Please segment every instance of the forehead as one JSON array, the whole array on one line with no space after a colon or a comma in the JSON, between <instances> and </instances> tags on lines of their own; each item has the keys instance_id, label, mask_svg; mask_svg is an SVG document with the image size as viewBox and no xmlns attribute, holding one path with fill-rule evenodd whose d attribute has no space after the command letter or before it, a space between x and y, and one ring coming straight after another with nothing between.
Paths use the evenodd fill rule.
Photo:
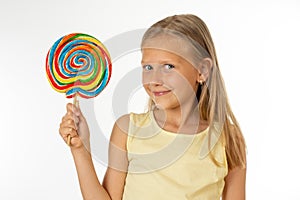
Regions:
<instances>
[{"instance_id":1,"label":"forehead","mask_svg":"<svg viewBox=\"0 0 300 200\"><path fill-rule=\"evenodd\" d=\"M160 35L153 38L149 38L144 41L143 44L142 49L143 58L144 60L145 56L160 57L168 57L170 58L180 60L178 59L183 59L191 63L192 63L192 51L190 47L190 44L182 39L174 36L166 35Z\"/></svg>"},{"instance_id":2,"label":"forehead","mask_svg":"<svg viewBox=\"0 0 300 200\"><path fill-rule=\"evenodd\" d=\"M160 49L150 48L143 48L142 51L142 63L161 63L170 62L174 62L178 63L183 61L185 59L180 56L168 51Z\"/></svg>"}]
</instances>

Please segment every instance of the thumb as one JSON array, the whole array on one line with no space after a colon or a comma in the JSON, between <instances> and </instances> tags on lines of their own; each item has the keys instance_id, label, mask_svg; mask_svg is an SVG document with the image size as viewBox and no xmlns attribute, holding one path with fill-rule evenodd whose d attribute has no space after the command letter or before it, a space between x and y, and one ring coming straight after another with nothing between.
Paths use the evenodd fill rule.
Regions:
<instances>
[{"instance_id":1,"label":"thumb","mask_svg":"<svg viewBox=\"0 0 300 200\"><path fill-rule=\"evenodd\" d=\"M80 105L78 101L77 101L74 107L75 107L74 112L74 114L78 117L80 118L78 119L82 119L80 120L84 119L84 117L80 108Z\"/></svg>"}]
</instances>

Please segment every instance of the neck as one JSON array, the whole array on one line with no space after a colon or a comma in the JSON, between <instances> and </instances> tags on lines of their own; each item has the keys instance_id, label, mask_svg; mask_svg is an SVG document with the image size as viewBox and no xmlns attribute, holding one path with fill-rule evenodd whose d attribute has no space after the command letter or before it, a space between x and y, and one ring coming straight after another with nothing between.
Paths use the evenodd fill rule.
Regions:
<instances>
[{"instance_id":1,"label":"neck","mask_svg":"<svg viewBox=\"0 0 300 200\"><path fill-rule=\"evenodd\" d=\"M174 132L178 132L195 133L205 128L202 126L200 129L200 119L199 110L197 102L194 102L196 103L186 105L182 105L175 108L165 109L159 109L155 110L155 117L157 121L161 127L169 130Z\"/></svg>"}]
</instances>

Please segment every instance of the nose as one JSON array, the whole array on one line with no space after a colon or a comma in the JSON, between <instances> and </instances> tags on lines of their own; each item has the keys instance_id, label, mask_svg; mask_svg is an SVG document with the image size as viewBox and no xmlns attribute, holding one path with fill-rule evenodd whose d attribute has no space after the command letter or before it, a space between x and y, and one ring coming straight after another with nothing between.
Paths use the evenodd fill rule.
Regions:
<instances>
[{"instance_id":1,"label":"nose","mask_svg":"<svg viewBox=\"0 0 300 200\"><path fill-rule=\"evenodd\" d=\"M157 70L153 73L152 78L152 79L150 83L157 85L162 85L163 83L163 74L159 71L161 70Z\"/></svg>"},{"instance_id":2,"label":"nose","mask_svg":"<svg viewBox=\"0 0 300 200\"><path fill-rule=\"evenodd\" d=\"M144 84L159 85L163 85L163 74L159 71L161 70L153 70L153 71L145 73L143 73L143 82Z\"/></svg>"}]
</instances>

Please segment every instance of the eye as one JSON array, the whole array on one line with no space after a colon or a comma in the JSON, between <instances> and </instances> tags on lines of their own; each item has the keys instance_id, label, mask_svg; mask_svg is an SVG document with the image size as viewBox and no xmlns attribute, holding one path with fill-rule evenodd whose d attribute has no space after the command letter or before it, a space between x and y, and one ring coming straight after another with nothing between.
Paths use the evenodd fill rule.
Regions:
<instances>
[{"instance_id":1,"label":"eye","mask_svg":"<svg viewBox=\"0 0 300 200\"><path fill-rule=\"evenodd\" d=\"M168 69L169 70L175 68L175 66L171 64L165 64L164 67L164 69Z\"/></svg>"},{"instance_id":2,"label":"eye","mask_svg":"<svg viewBox=\"0 0 300 200\"><path fill-rule=\"evenodd\" d=\"M148 71L153 69L154 68L150 65L144 65L143 68L144 70Z\"/></svg>"}]
</instances>

